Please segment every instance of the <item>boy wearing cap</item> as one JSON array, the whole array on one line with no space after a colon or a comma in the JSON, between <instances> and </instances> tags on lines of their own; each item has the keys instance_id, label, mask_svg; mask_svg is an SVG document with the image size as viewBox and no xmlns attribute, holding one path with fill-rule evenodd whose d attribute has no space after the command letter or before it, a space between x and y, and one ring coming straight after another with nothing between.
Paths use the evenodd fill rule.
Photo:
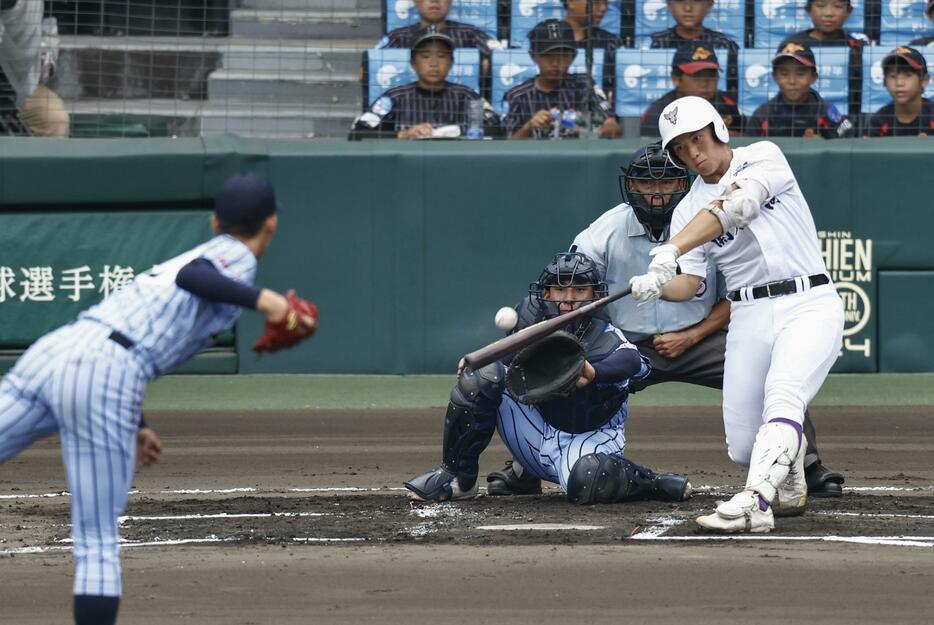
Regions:
<instances>
[{"instance_id":1,"label":"boy wearing cap","mask_svg":"<svg viewBox=\"0 0 934 625\"><path fill-rule=\"evenodd\" d=\"M934 41L934 35L929 35L920 37L910 42L909 45L921 47L931 45ZM927 6L925 12L929 20L934 21L934 0L928 0Z\"/></svg>"},{"instance_id":2,"label":"boy wearing cap","mask_svg":"<svg viewBox=\"0 0 934 625\"><path fill-rule=\"evenodd\" d=\"M390 89L374 102L370 108L355 120L350 138L362 138L368 136L414 139L431 138L439 134L446 137L465 136L468 123L468 111L471 101L481 101L483 109L483 124L486 134L496 134L499 122L491 106L477 93L466 86L445 81L453 63L454 40L434 27L422 32L411 52L411 65L418 77L417 81Z\"/></svg>"},{"instance_id":3,"label":"boy wearing cap","mask_svg":"<svg viewBox=\"0 0 934 625\"><path fill-rule=\"evenodd\" d=\"M747 133L752 136L823 137L827 139L853 136L855 125L832 104L823 99L812 87L818 77L813 53L808 47L790 41L773 59L773 77L781 90L778 95L758 107L747 123Z\"/></svg>"},{"instance_id":4,"label":"boy wearing cap","mask_svg":"<svg viewBox=\"0 0 934 625\"><path fill-rule=\"evenodd\" d=\"M603 81L604 89L612 102L614 92L615 80L615 62L616 52L622 45L622 40L616 35L597 26L602 20L608 8L608 0L590 0L592 22L588 25L588 0L561 0L567 12L564 20L572 27L574 39L579 49L586 49L589 40L593 50L604 49L604 64Z\"/></svg>"},{"instance_id":5,"label":"boy wearing cap","mask_svg":"<svg viewBox=\"0 0 934 625\"><path fill-rule=\"evenodd\" d=\"M529 33L531 58L539 68L539 75L526 81L507 92L504 97L505 113L502 123L510 139L575 138L579 136L578 122L581 115L589 112L602 122L600 132L602 138L618 137L622 133L610 104L602 89L584 74L569 74L568 70L577 53L577 47L571 26L566 21L550 19L537 24Z\"/></svg>"},{"instance_id":6,"label":"boy wearing cap","mask_svg":"<svg viewBox=\"0 0 934 625\"><path fill-rule=\"evenodd\" d=\"M658 116L668 104L681 97L692 96L702 97L710 102L720 114L732 134L742 133L743 119L734 99L717 89L720 67L714 49L703 45L689 45L678 48L673 58L671 76L675 89L667 93L648 107L641 117L640 136L653 138L658 136Z\"/></svg>"},{"instance_id":7,"label":"boy wearing cap","mask_svg":"<svg viewBox=\"0 0 934 625\"><path fill-rule=\"evenodd\" d=\"M925 136L934 135L934 102L921 96L930 81L925 58L918 50L910 47L898 47L883 59L882 63L885 79L885 86L892 97L893 101L879 109L869 120L868 136L875 137L902 136Z\"/></svg>"},{"instance_id":8,"label":"boy wearing cap","mask_svg":"<svg viewBox=\"0 0 934 625\"><path fill-rule=\"evenodd\" d=\"M853 9L850 0L807 0L805 7L812 21L814 27L794 34L783 40L777 49L782 50L789 41L811 47L839 47L844 46L850 48L849 63L849 113L854 117L859 114L861 105L862 75L862 48L870 43L865 34L845 31L843 26Z\"/></svg>"},{"instance_id":9,"label":"boy wearing cap","mask_svg":"<svg viewBox=\"0 0 934 625\"><path fill-rule=\"evenodd\" d=\"M253 349L273 351L271 329L286 332L297 342L312 335L318 313L310 303L253 285L258 260L268 248L278 226L277 205L270 182L253 173L239 173L227 180L217 192L211 226L217 236L136 276L133 282L78 315L77 319L37 340L19 359L0 384L0 463L7 461L39 439L58 433L71 496L74 579L74 618L76 625L114 625L122 593L118 520L125 507L133 475L142 402L149 382L184 362L212 343L214 335L233 327L245 307L259 311L266 319L266 332Z\"/></svg>"},{"instance_id":10,"label":"boy wearing cap","mask_svg":"<svg viewBox=\"0 0 934 625\"><path fill-rule=\"evenodd\" d=\"M455 48L475 48L480 51L484 74L488 73L490 50L501 47L498 40L492 38L483 30L475 26L445 19L451 7L451 0L413 0L420 17L419 22L398 28L392 31L379 42L376 48L413 48L423 31L433 26L452 39Z\"/></svg>"},{"instance_id":11,"label":"boy wearing cap","mask_svg":"<svg viewBox=\"0 0 934 625\"><path fill-rule=\"evenodd\" d=\"M704 27L703 21L714 5L714 0L667 0L667 7L676 24L674 27L652 34L650 47L654 49L677 48L693 45L702 45L708 49L723 48L728 49L727 70L727 90L735 95L738 87L737 69L738 65L737 57L739 46L733 39L721 32Z\"/></svg>"}]
</instances>

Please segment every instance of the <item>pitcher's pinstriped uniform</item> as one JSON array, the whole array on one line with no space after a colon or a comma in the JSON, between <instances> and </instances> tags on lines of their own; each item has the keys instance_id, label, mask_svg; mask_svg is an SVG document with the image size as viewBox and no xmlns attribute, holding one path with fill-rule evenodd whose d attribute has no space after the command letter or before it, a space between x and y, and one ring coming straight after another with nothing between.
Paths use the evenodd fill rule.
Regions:
<instances>
[{"instance_id":1,"label":"pitcher's pinstriped uniform","mask_svg":"<svg viewBox=\"0 0 934 625\"><path fill-rule=\"evenodd\" d=\"M228 235L221 235L138 276L134 282L83 313L74 322L43 337L26 352L0 383L0 464L42 437L59 431L71 498L75 565L74 595L121 596L117 518L125 507L135 465L136 435L147 382L191 357L210 343L212 336L232 326L242 312L239 306L208 301L177 286L174 279L181 268L197 258L205 258L225 277L252 286L256 269L256 258L245 244Z\"/></svg>"}]
</instances>

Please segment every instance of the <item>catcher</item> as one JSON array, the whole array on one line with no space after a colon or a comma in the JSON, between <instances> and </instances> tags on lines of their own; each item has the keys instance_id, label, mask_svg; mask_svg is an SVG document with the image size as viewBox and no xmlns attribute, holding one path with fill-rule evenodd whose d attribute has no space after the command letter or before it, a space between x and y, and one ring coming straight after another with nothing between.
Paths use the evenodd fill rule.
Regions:
<instances>
[{"instance_id":1,"label":"catcher","mask_svg":"<svg viewBox=\"0 0 934 625\"><path fill-rule=\"evenodd\" d=\"M253 347L258 353L290 347L311 336L316 328L317 309L291 292L285 295L252 286L258 260L270 244L278 224L277 205L271 184L254 173L231 176L217 193L212 225L218 236L137 276L130 284L79 315L75 321L44 336L29 348L0 383L0 463L6 462L38 439L58 432L72 501L72 530L75 577L73 587L75 625L114 625L122 592L117 518L123 513L131 483L138 443L142 465L157 460L161 446L151 430L141 426L141 406L148 382L185 361L210 344L214 335L233 326L244 308L254 309L266 318L265 333Z\"/></svg>"},{"instance_id":2,"label":"catcher","mask_svg":"<svg viewBox=\"0 0 934 625\"><path fill-rule=\"evenodd\" d=\"M623 457L629 379L642 379L650 373L649 363L601 311L582 319L519 352L510 362L497 362L475 371L465 370L462 360L444 420L442 462L438 468L419 475L404 484L419 501L469 500L478 494L479 458L497 427L505 444L526 469L542 480L559 484L571 502L582 504L607 503L645 499L681 501L691 497L691 485L686 477L674 474L658 474ZM519 320L514 332L540 321L572 311L606 294L606 287L593 260L573 250L556 255L517 307Z\"/></svg>"}]
</instances>

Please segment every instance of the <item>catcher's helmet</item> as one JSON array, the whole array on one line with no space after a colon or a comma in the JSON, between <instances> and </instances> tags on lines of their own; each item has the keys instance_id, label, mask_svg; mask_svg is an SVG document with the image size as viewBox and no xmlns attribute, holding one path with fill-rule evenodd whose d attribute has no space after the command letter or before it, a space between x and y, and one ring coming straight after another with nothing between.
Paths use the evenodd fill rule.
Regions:
<instances>
[{"instance_id":1,"label":"catcher's helmet","mask_svg":"<svg viewBox=\"0 0 934 625\"><path fill-rule=\"evenodd\" d=\"M572 246L569 251L557 254L552 261L542 272L537 281L530 285L530 292L541 304L544 300L544 291L550 287L593 286L596 299L604 297L607 293L607 286L596 263L589 256L576 251L576 246Z\"/></svg>"},{"instance_id":2,"label":"catcher's helmet","mask_svg":"<svg viewBox=\"0 0 934 625\"><path fill-rule=\"evenodd\" d=\"M632 157L629 166L619 178L620 191L624 200L632 207L637 218L644 227L649 238L654 242L661 242L667 240L672 214L676 206L688 192L689 173L687 169L672 157L658 142L639 149ZM671 180L681 181L679 190L672 194L650 193L641 193L633 190L631 180L643 180L648 181ZM656 239L655 233L661 234Z\"/></svg>"}]
</instances>

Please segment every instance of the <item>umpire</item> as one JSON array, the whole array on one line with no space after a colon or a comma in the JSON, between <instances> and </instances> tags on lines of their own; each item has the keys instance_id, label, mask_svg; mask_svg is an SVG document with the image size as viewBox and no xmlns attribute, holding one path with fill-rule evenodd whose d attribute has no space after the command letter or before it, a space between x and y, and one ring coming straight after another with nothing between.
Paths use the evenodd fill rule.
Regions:
<instances>
[{"instance_id":1,"label":"umpire","mask_svg":"<svg viewBox=\"0 0 934 625\"><path fill-rule=\"evenodd\" d=\"M677 381L722 389L726 343L726 326L729 320L730 304L714 265L710 263L707 275L694 299L681 303L657 300L639 305L629 297L609 305L609 313L614 323L651 363L654 371L645 379L631 384L633 392L660 382ZM649 250L669 239L670 220L675 207L689 189L688 172L655 143L634 153L627 171L620 177L620 189L625 201L602 215L573 240L577 250L593 259L603 272L610 291L628 284L631 277L642 272ZM822 465L817 447L814 427L806 412L803 430L808 444L805 460L808 495L816 497L836 497L842 495L843 476ZM502 470L488 475L488 491L490 495L537 493L540 488L518 465L511 462Z\"/></svg>"}]
</instances>

